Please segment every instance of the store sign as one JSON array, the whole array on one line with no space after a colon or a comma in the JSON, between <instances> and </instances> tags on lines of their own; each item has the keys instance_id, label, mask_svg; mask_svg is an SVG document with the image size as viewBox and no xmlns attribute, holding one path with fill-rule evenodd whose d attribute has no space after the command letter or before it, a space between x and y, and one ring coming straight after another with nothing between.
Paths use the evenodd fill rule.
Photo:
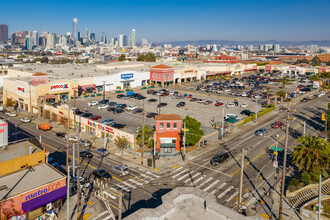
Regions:
<instances>
[{"instance_id":1,"label":"store sign","mask_svg":"<svg viewBox=\"0 0 330 220\"><path fill-rule=\"evenodd\" d=\"M60 186L60 182L58 182L48 185L48 187L44 188L33 193L29 194L25 196L25 201L27 201L35 198L47 193L51 191L53 191L59 188Z\"/></svg>"},{"instance_id":2,"label":"store sign","mask_svg":"<svg viewBox=\"0 0 330 220\"><path fill-rule=\"evenodd\" d=\"M51 92L54 91L58 91L70 89L70 84L68 83L55 83L57 84L53 84L49 85L49 89Z\"/></svg>"},{"instance_id":3,"label":"store sign","mask_svg":"<svg viewBox=\"0 0 330 220\"><path fill-rule=\"evenodd\" d=\"M313 88L319 88L320 86L320 82L318 81L313 81Z\"/></svg>"},{"instance_id":4,"label":"store sign","mask_svg":"<svg viewBox=\"0 0 330 220\"><path fill-rule=\"evenodd\" d=\"M19 86L17 87L17 91L21 93L25 93L25 87Z\"/></svg>"},{"instance_id":5,"label":"store sign","mask_svg":"<svg viewBox=\"0 0 330 220\"><path fill-rule=\"evenodd\" d=\"M109 133L114 134L114 132L112 128L108 126L105 126L101 124L96 123L92 121L88 121L88 125L92 127L96 128L102 131L104 131Z\"/></svg>"},{"instance_id":6,"label":"store sign","mask_svg":"<svg viewBox=\"0 0 330 220\"><path fill-rule=\"evenodd\" d=\"M128 73L130 74L121 74L121 79L127 80L133 78L134 77L133 73Z\"/></svg>"}]
</instances>

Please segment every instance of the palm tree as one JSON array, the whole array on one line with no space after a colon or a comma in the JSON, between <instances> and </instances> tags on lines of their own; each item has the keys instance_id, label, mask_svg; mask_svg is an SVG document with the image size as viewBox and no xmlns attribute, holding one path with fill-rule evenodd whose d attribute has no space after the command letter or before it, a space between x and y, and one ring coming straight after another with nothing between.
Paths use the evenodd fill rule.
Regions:
<instances>
[{"instance_id":1,"label":"palm tree","mask_svg":"<svg viewBox=\"0 0 330 220\"><path fill-rule=\"evenodd\" d=\"M267 101L267 105L270 105L269 94L270 88L266 88L267 92L266 90Z\"/></svg>"},{"instance_id":2,"label":"palm tree","mask_svg":"<svg viewBox=\"0 0 330 220\"><path fill-rule=\"evenodd\" d=\"M329 143L325 140L316 136L308 135L310 136L301 136L297 139L299 143L295 148L294 146L294 151L292 157L292 162L295 164L299 164L299 170L303 169L307 171L311 171L310 170L319 172L325 168L329 168L330 148Z\"/></svg>"},{"instance_id":3,"label":"palm tree","mask_svg":"<svg viewBox=\"0 0 330 220\"><path fill-rule=\"evenodd\" d=\"M277 92L277 95L281 97L281 102L282 104L284 97L285 99L286 94L282 89L281 91Z\"/></svg>"},{"instance_id":4,"label":"palm tree","mask_svg":"<svg viewBox=\"0 0 330 220\"><path fill-rule=\"evenodd\" d=\"M283 77L282 82L283 90L288 82L288 79L285 75L285 77Z\"/></svg>"}]
</instances>

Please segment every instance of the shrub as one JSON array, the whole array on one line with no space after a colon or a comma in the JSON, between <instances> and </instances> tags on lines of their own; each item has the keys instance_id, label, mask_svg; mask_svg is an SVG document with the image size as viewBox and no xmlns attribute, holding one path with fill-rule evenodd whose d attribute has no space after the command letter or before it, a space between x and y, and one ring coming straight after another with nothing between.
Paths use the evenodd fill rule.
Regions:
<instances>
[{"instance_id":1,"label":"shrub","mask_svg":"<svg viewBox=\"0 0 330 220\"><path fill-rule=\"evenodd\" d=\"M319 179L319 174L316 172L310 172L310 175L311 179L314 183L318 183Z\"/></svg>"},{"instance_id":2,"label":"shrub","mask_svg":"<svg viewBox=\"0 0 330 220\"><path fill-rule=\"evenodd\" d=\"M322 172L322 177L325 179L327 179L329 176L328 172L325 170Z\"/></svg>"},{"instance_id":3,"label":"shrub","mask_svg":"<svg viewBox=\"0 0 330 220\"><path fill-rule=\"evenodd\" d=\"M7 98L6 105L6 106L11 107L15 105L15 100L14 102L11 98Z\"/></svg>"},{"instance_id":4,"label":"shrub","mask_svg":"<svg viewBox=\"0 0 330 220\"><path fill-rule=\"evenodd\" d=\"M116 86L116 89L121 89L121 86Z\"/></svg>"},{"instance_id":5,"label":"shrub","mask_svg":"<svg viewBox=\"0 0 330 220\"><path fill-rule=\"evenodd\" d=\"M289 181L289 185L293 186L297 186L299 184L299 180L296 178L294 178Z\"/></svg>"},{"instance_id":6,"label":"shrub","mask_svg":"<svg viewBox=\"0 0 330 220\"><path fill-rule=\"evenodd\" d=\"M304 171L301 175L301 179L303 183L307 185L310 184L311 180L311 178L310 174L306 171Z\"/></svg>"}]
</instances>

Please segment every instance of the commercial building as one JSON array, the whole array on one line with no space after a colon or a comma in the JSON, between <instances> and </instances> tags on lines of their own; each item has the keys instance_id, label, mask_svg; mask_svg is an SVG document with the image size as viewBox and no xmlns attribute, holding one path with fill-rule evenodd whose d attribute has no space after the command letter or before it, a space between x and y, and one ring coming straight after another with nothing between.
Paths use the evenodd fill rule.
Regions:
<instances>
[{"instance_id":1,"label":"commercial building","mask_svg":"<svg viewBox=\"0 0 330 220\"><path fill-rule=\"evenodd\" d=\"M0 24L0 43L3 42L8 42L8 25L4 24Z\"/></svg>"},{"instance_id":2,"label":"commercial building","mask_svg":"<svg viewBox=\"0 0 330 220\"><path fill-rule=\"evenodd\" d=\"M155 116L155 128L156 126L155 137L156 141L155 148L159 155L164 156L171 156L180 153L181 144L181 140L180 136L182 124L182 120L180 116L175 114L163 114Z\"/></svg>"},{"instance_id":3,"label":"commercial building","mask_svg":"<svg viewBox=\"0 0 330 220\"><path fill-rule=\"evenodd\" d=\"M170 66L162 64L160 64L150 68L150 80L156 84L163 85L161 86L173 84L174 80L174 68Z\"/></svg>"},{"instance_id":4,"label":"commercial building","mask_svg":"<svg viewBox=\"0 0 330 220\"><path fill-rule=\"evenodd\" d=\"M73 20L72 36L72 37L75 42L79 41L78 40L78 20L79 19L75 18Z\"/></svg>"}]
</instances>

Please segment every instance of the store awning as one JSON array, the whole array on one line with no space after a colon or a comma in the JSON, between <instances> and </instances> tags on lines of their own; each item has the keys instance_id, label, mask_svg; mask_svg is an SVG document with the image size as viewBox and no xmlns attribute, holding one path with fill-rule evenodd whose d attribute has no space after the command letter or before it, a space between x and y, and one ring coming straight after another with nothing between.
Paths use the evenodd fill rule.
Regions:
<instances>
[{"instance_id":1,"label":"store awning","mask_svg":"<svg viewBox=\"0 0 330 220\"><path fill-rule=\"evenodd\" d=\"M45 205L49 203L57 200L67 195L67 190L66 186L63 187L48 193L42 195L34 199L32 199L26 202L22 203L22 210L26 213L33 210Z\"/></svg>"}]
</instances>

